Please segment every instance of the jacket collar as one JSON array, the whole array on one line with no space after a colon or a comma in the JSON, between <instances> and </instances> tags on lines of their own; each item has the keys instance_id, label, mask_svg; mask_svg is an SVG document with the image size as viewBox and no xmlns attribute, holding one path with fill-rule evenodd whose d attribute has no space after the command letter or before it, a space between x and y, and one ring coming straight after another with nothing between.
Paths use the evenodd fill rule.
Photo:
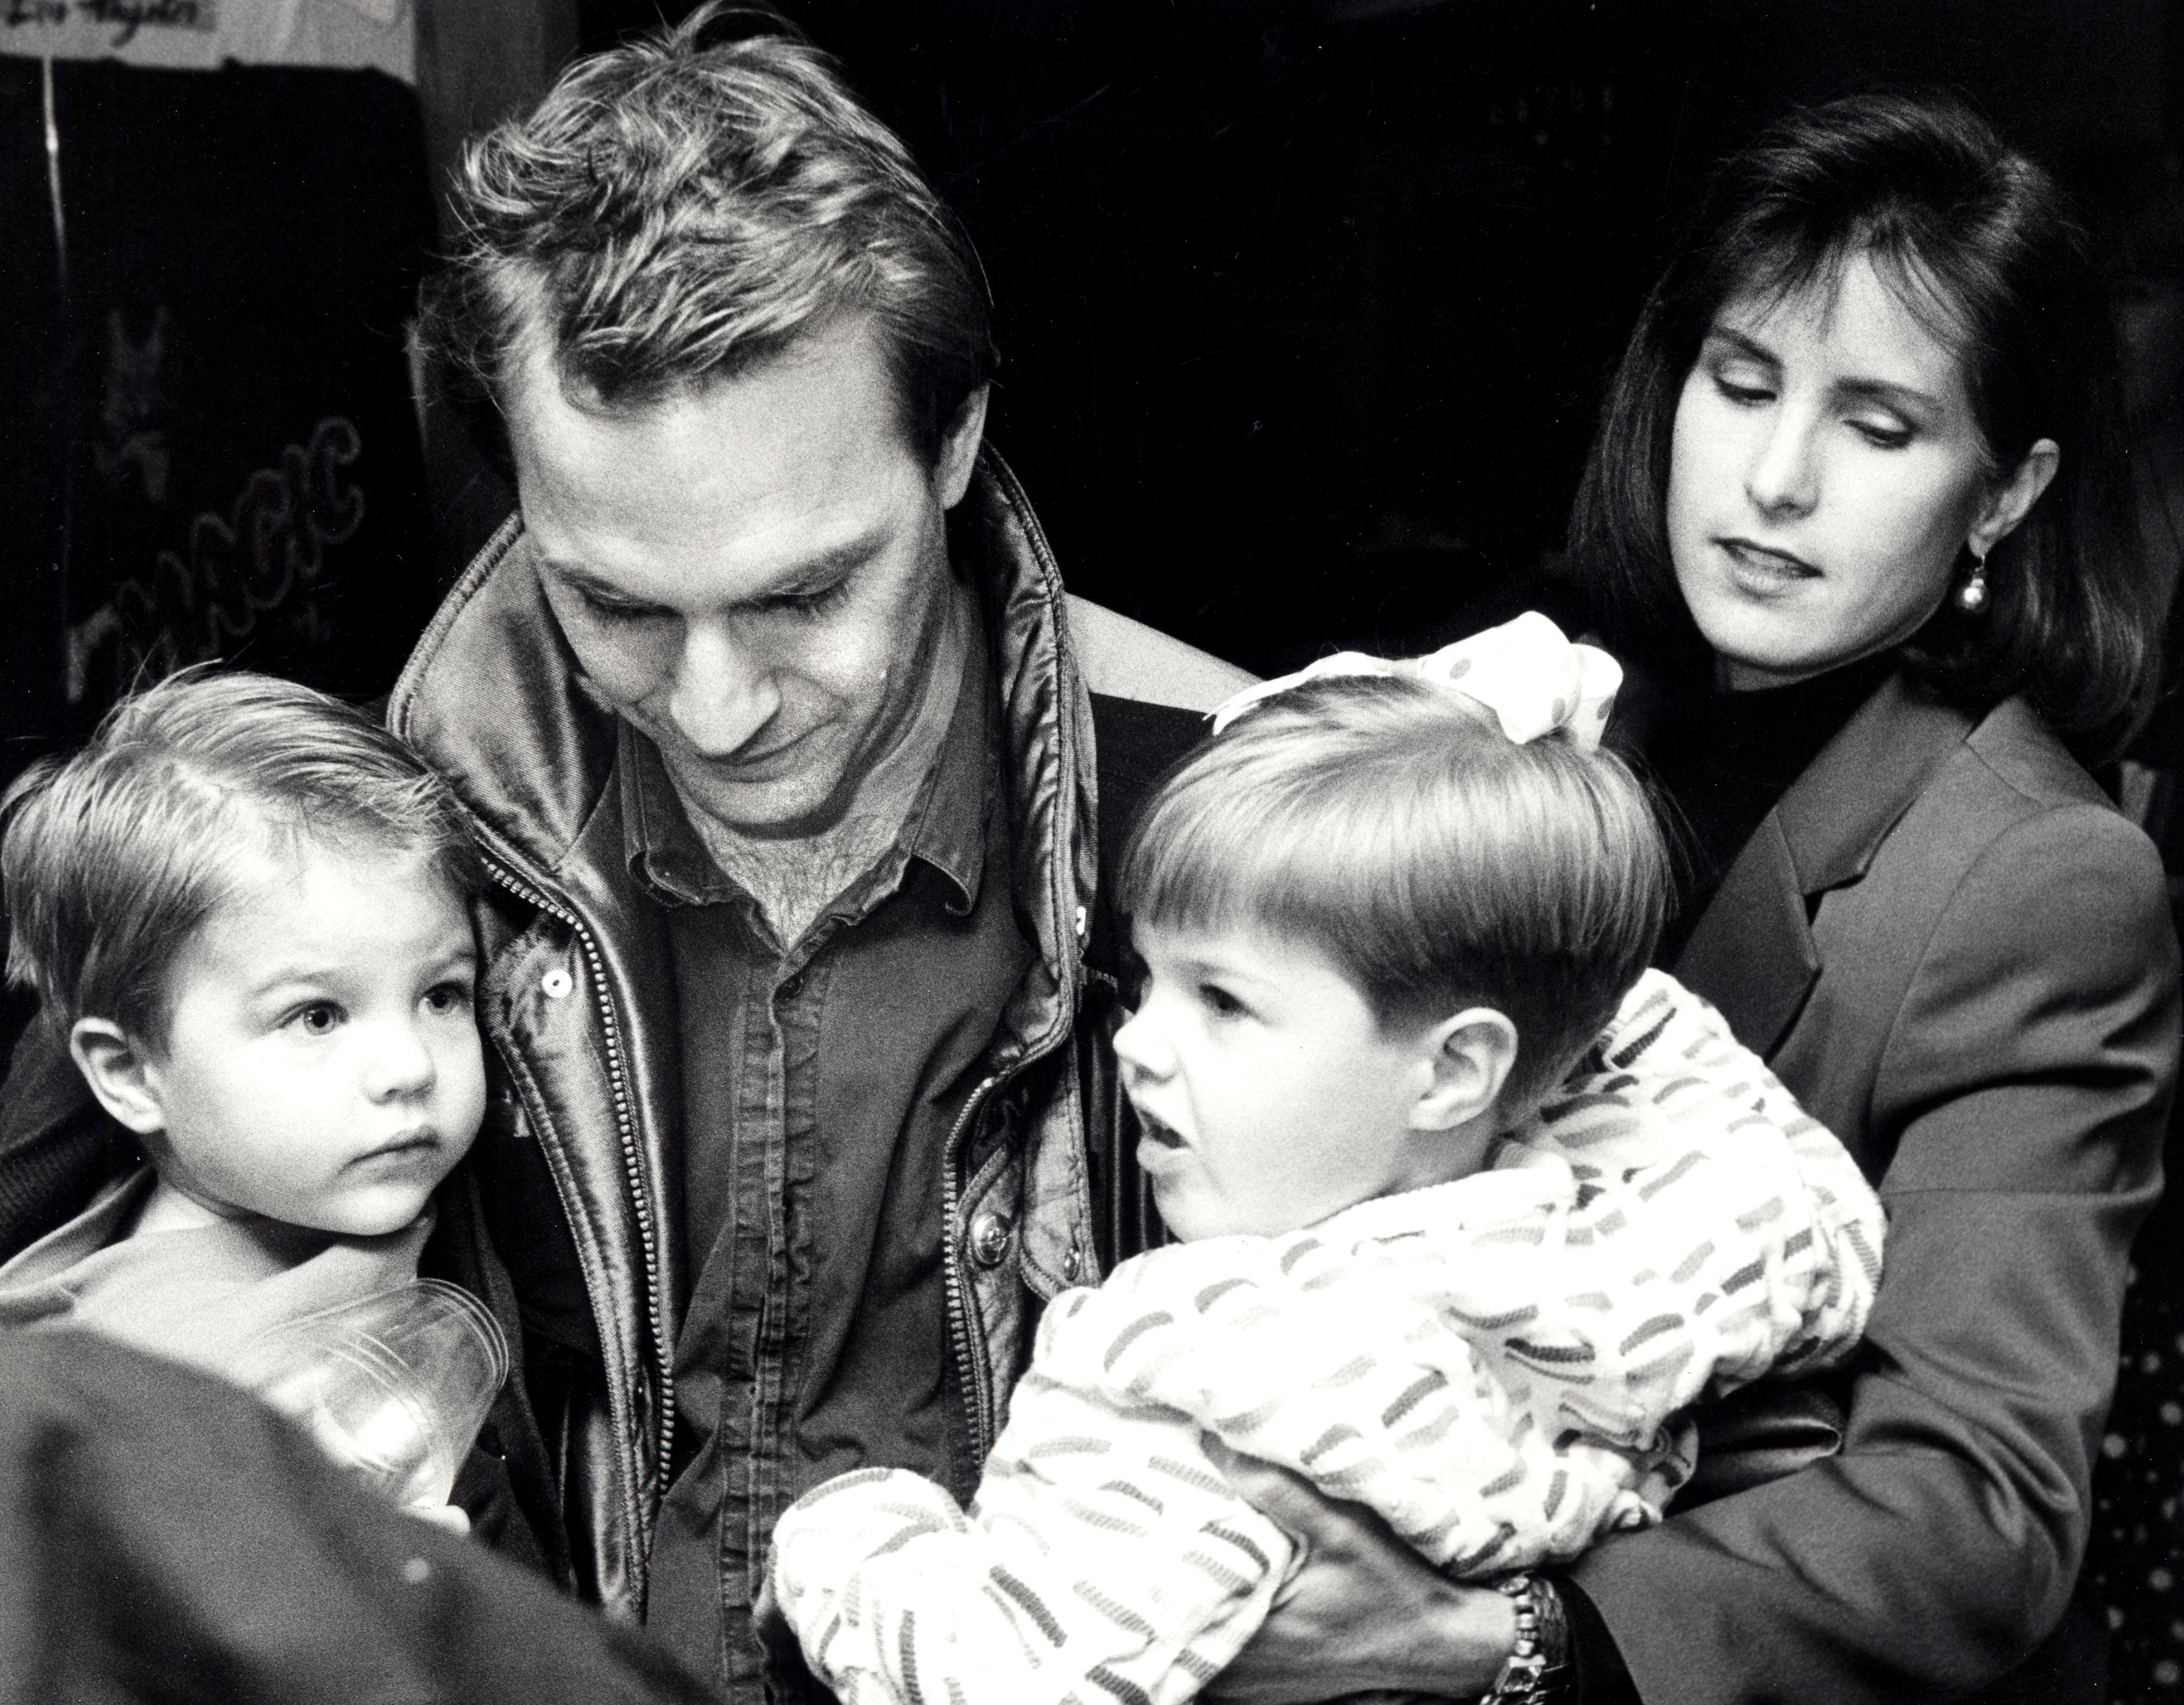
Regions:
<instances>
[{"instance_id":1,"label":"jacket collar","mask_svg":"<svg viewBox=\"0 0 2184 1705\"><path fill-rule=\"evenodd\" d=\"M1880 845L1921 791L1930 775L1972 729L1971 716L1938 700L1899 670L1883 682L1783 796L1734 861L1674 967L1676 977L1721 1009L1740 1040L1763 1056L1771 1054L1801 1009L1821 966L1809 928L1814 899L1863 877Z\"/></svg>"},{"instance_id":2,"label":"jacket collar","mask_svg":"<svg viewBox=\"0 0 2184 1705\"><path fill-rule=\"evenodd\" d=\"M597 880L586 833L612 786L619 722L584 684L541 590L520 515L505 522L449 593L419 643L390 699L387 722L444 776L471 814L489 859L583 917ZM993 687L1000 706L1000 760L1011 819L1015 886L1039 947L1039 959L1009 1006L997 1069L1047 1050L1066 1034L1081 988L1083 926L1097 887L1090 700L1068 649L1059 571L1021 487L997 454L987 448L967 494L949 517L950 560L978 588L984 607Z\"/></svg>"}]
</instances>

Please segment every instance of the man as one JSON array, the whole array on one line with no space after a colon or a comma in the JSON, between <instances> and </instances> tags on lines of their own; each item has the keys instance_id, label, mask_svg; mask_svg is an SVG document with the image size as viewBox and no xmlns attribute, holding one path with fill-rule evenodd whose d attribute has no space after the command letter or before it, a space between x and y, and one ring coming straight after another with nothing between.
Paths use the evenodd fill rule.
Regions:
<instances>
[{"instance_id":1,"label":"man","mask_svg":"<svg viewBox=\"0 0 2184 1705\"><path fill-rule=\"evenodd\" d=\"M495 883L482 1010L509 1089L477 1157L484 1211L524 1306L529 1395L559 1495L575 1585L744 1697L759 1685L748 1614L777 1513L817 1479L874 1460L910 1467L967 1492L997 1426L1035 1297L1095 1273L1115 1237L1097 1211L1116 1179L1112 1084L1100 1045L1113 983L1087 962L1100 892L1097 761L1146 770L1195 736L1196 716L1135 699L1155 680L1168 705L1202 709L1245 681L1240 672L1063 595L1035 521L1005 467L981 446L991 340L976 259L904 152L809 48L778 35L713 44L703 14L670 36L580 64L527 120L482 142L457 192L471 241L429 306L426 332L505 420L521 510L456 588L394 693L388 717L450 779L480 823Z\"/></svg>"},{"instance_id":2,"label":"man","mask_svg":"<svg viewBox=\"0 0 2184 1705\"><path fill-rule=\"evenodd\" d=\"M760 1697L751 1613L775 1518L817 1479L872 1462L915 1469L968 1496L1045 1299L1139 1246L1147 1232L1107 1042L1117 989L1100 872L1139 790L1246 676L1121 618L1066 596L1022 492L982 440L992 344L977 260L897 140L859 106L821 56L780 34L719 42L710 8L674 32L576 66L532 115L474 148L456 192L467 241L426 304L426 342L504 421L521 505L447 599L392 697L388 721L447 777L476 822L493 888L483 913L480 1016L504 1071L470 1168L486 1240L443 1198L441 1261L503 1308L522 1363L493 1433L554 1572L618 1620L642 1623L725 1698ZM1324 1697L1379 1682L1479 1691L1511 1649L1515 1613L1499 1595L1446 1588L1386 1539L1337 1524L1324 1536L1339 1559L1301 1583L1292 1639L1259 1662L1258 1697ZM23 1178L44 1213L63 1145L0 1137L0 1220ZM20 1139L37 1130L35 1061L19 1063L7 1118ZM1310 1528L1323 1513L1277 1480L1265 1492Z\"/></svg>"}]
</instances>

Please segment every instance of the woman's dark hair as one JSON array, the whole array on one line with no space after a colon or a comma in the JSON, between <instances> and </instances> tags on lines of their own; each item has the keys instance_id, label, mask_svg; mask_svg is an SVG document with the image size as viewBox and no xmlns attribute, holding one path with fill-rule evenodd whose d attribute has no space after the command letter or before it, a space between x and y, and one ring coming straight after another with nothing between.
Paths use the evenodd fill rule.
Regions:
<instances>
[{"instance_id":1,"label":"woman's dark hair","mask_svg":"<svg viewBox=\"0 0 2184 1705\"><path fill-rule=\"evenodd\" d=\"M2051 488L1988 560L1988 606L1972 617L1948 600L1901 654L1943 695L1976 710L2021 691L2084 755L2110 755L2142 717L2157 683L2160 591L2144 566L2120 437L2114 341L2081 230L2070 219L2054 182L1956 98L1864 95L1791 113L1718 169L1687 238L1646 299L1611 388L1571 518L1570 553L1614 644L1674 672L1702 660L1705 649L1677 588L1664 519L1674 421L1682 388L1717 313L1734 296L1791 294L1867 255L1930 328L1959 355L1975 421L1997 473L2014 469L2039 437L2053 437L2063 452Z\"/></svg>"}]
</instances>

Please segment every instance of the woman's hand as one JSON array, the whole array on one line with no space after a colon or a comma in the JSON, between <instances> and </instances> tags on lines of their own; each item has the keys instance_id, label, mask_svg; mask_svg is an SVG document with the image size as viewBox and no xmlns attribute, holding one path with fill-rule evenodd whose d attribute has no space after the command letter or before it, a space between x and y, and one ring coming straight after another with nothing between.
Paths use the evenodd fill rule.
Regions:
<instances>
[{"instance_id":1,"label":"woman's hand","mask_svg":"<svg viewBox=\"0 0 2184 1705\"><path fill-rule=\"evenodd\" d=\"M1514 1645L1515 1616L1511 1601L1496 1590L1451 1584L1429 1568L1374 1515L1360 1506L1333 1501L1287 1470L1239 1454L1210 1435L1202 1440L1208 1455L1236 1490L1296 1541L1303 1562L1276 1598L1270 1619L1209 1690L1208 1699L1235 1705L1312 1705L1374 1690L1474 1701L1491 1686Z\"/></svg>"}]
</instances>

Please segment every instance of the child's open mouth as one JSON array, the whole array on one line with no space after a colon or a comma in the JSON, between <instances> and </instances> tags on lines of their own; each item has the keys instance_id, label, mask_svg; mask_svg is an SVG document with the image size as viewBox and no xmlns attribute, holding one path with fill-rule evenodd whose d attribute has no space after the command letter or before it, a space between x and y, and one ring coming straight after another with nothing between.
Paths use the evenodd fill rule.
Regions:
<instances>
[{"instance_id":1,"label":"child's open mouth","mask_svg":"<svg viewBox=\"0 0 2184 1705\"><path fill-rule=\"evenodd\" d=\"M1143 1138L1165 1148L1179 1149L1184 1146L1184 1139L1176 1131L1140 1108L1136 1111Z\"/></svg>"}]
</instances>

